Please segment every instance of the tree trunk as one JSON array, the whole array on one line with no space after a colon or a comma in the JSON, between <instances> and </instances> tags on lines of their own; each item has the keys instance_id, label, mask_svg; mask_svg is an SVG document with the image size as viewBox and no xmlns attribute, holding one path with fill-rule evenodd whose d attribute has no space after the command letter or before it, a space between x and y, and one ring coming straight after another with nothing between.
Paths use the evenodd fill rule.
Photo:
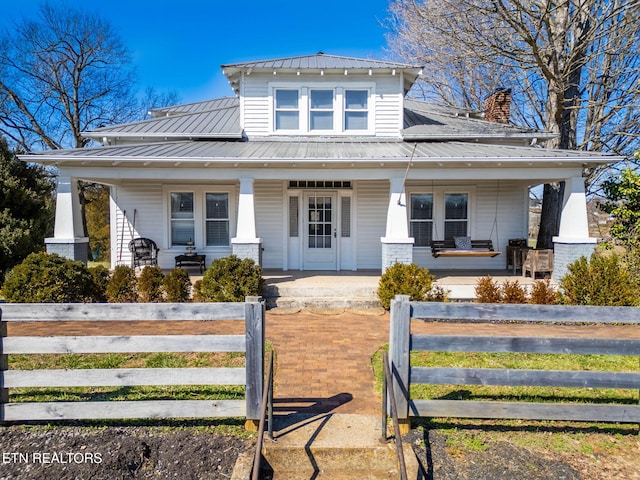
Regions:
<instances>
[{"instance_id":1,"label":"tree trunk","mask_svg":"<svg viewBox=\"0 0 640 480\"><path fill-rule=\"evenodd\" d=\"M549 249L553 248L553 237L558 235L564 195L565 181L553 184L544 184L542 207L541 216L536 248L540 248Z\"/></svg>"}]
</instances>

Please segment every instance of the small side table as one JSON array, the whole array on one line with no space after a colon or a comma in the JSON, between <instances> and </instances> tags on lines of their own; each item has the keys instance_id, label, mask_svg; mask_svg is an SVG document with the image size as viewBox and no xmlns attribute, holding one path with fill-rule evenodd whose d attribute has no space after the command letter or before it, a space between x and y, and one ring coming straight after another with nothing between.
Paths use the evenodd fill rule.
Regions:
<instances>
[{"instance_id":1,"label":"small side table","mask_svg":"<svg viewBox=\"0 0 640 480\"><path fill-rule=\"evenodd\" d=\"M513 273L515 274L517 269L522 267L524 260L529 249L528 247L514 246L508 246L507 249L506 262L507 260L507 270L509 267L513 267Z\"/></svg>"},{"instance_id":2,"label":"small side table","mask_svg":"<svg viewBox=\"0 0 640 480\"><path fill-rule=\"evenodd\" d=\"M206 255L202 255L193 253L195 254L185 254L179 255L175 257L175 267L177 268L189 265L199 266L200 270L200 273L203 273L205 266Z\"/></svg>"}]
</instances>

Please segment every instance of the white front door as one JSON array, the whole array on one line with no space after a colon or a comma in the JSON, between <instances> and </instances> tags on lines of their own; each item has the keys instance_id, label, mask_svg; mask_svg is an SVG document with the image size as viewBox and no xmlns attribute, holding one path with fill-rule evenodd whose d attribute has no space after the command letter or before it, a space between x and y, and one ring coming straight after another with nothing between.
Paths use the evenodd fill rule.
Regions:
<instances>
[{"instance_id":1,"label":"white front door","mask_svg":"<svg viewBox=\"0 0 640 480\"><path fill-rule=\"evenodd\" d=\"M337 225L336 221L337 213L337 193L318 192L320 193L305 193L304 198L304 209L305 207L303 250L305 270L337 270Z\"/></svg>"}]
</instances>

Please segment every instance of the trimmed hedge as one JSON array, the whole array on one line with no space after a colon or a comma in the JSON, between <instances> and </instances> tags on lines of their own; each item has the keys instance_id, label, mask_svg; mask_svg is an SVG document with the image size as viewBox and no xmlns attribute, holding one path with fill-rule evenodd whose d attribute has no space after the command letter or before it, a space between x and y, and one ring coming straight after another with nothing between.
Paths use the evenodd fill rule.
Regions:
<instances>
[{"instance_id":1,"label":"trimmed hedge","mask_svg":"<svg viewBox=\"0 0 640 480\"><path fill-rule=\"evenodd\" d=\"M196 296L199 301L210 302L239 302L244 301L246 296L259 296L263 295L264 281L262 274L262 268L250 259L241 259L234 255L213 260L211 266L205 271L202 281L197 285Z\"/></svg>"},{"instance_id":2,"label":"trimmed hedge","mask_svg":"<svg viewBox=\"0 0 640 480\"><path fill-rule=\"evenodd\" d=\"M94 302L97 295L94 279L91 273L82 262L69 260L58 255L41 252L28 255L24 261L14 267L7 276L2 289L2 293L8 302L23 303L73 303Z\"/></svg>"}]
</instances>

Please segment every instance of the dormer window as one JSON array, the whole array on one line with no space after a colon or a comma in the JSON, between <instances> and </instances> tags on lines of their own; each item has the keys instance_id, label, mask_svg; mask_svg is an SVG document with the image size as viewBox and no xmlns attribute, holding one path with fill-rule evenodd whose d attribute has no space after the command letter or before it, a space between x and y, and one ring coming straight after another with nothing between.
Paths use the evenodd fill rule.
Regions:
<instances>
[{"instance_id":1,"label":"dormer window","mask_svg":"<svg viewBox=\"0 0 640 480\"><path fill-rule=\"evenodd\" d=\"M272 132L277 134L328 135L349 135L355 133L368 135L375 134L373 127L374 122L370 118L370 111L373 111L373 84L356 82L349 84L349 87L339 85L328 88L327 83L316 82L305 86L295 85L285 82L275 82L271 84Z\"/></svg>"},{"instance_id":2,"label":"dormer window","mask_svg":"<svg viewBox=\"0 0 640 480\"><path fill-rule=\"evenodd\" d=\"M310 99L309 112L310 110L309 127L310 130L333 130L334 104L334 91L327 89L310 89Z\"/></svg>"},{"instance_id":3,"label":"dormer window","mask_svg":"<svg viewBox=\"0 0 640 480\"><path fill-rule=\"evenodd\" d=\"M344 101L344 130L368 130L368 91L364 90L345 90Z\"/></svg>"},{"instance_id":4,"label":"dormer window","mask_svg":"<svg viewBox=\"0 0 640 480\"><path fill-rule=\"evenodd\" d=\"M277 89L275 92L275 130L299 130L299 120L300 116L299 109L299 91L296 89Z\"/></svg>"}]
</instances>

